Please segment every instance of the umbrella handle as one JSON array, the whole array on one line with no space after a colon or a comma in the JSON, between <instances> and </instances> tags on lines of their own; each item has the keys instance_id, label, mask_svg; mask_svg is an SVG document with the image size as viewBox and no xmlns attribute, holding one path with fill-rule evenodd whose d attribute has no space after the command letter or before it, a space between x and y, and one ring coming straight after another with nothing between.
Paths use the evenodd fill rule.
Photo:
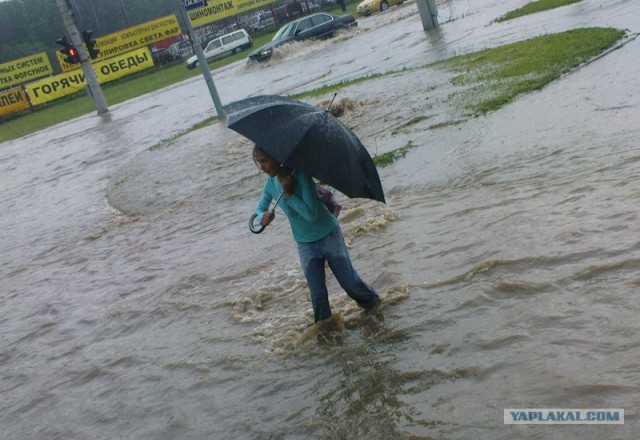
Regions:
<instances>
[{"instance_id":1,"label":"umbrella handle","mask_svg":"<svg viewBox=\"0 0 640 440\"><path fill-rule=\"evenodd\" d=\"M262 225L258 228L256 228L253 222L258 215L259 214L255 213L250 217L249 222L249 229L255 234L259 234L264 231L265 227L266 226ZM275 204L271 210L269 211L272 218L272 220L275 216L275 210L280 201L283 196L284 192L281 192L275 203Z\"/></svg>"},{"instance_id":2,"label":"umbrella handle","mask_svg":"<svg viewBox=\"0 0 640 440\"><path fill-rule=\"evenodd\" d=\"M255 213L250 217L249 222L249 228L251 232L255 234L259 234L263 232L265 228L264 224L259 226L261 227L257 228L254 224L254 220L259 215Z\"/></svg>"}]
</instances>

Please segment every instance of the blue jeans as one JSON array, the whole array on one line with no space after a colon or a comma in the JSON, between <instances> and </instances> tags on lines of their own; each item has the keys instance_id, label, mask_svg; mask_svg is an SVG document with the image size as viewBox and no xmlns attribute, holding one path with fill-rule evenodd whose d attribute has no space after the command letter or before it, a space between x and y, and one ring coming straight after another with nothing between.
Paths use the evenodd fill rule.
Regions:
<instances>
[{"instance_id":1,"label":"blue jeans","mask_svg":"<svg viewBox=\"0 0 640 440\"><path fill-rule=\"evenodd\" d=\"M297 243L300 262L310 289L315 322L331 317L331 313L325 276L325 260L327 263L340 285L352 299L356 301L360 307L365 309L375 307L379 301L377 293L361 279L353 267L339 225L333 231L323 238L317 241L308 243Z\"/></svg>"}]
</instances>

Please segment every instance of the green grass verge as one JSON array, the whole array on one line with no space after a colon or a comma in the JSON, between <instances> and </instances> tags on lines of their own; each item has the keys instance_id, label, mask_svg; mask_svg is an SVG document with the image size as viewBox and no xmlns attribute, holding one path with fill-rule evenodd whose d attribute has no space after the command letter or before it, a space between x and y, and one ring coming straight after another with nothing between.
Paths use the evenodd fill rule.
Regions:
<instances>
[{"instance_id":1,"label":"green grass verge","mask_svg":"<svg viewBox=\"0 0 640 440\"><path fill-rule=\"evenodd\" d=\"M518 9L511 11L495 20L495 21L500 22L506 21L515 18L543 11L548 10L582 1L583 0L536 0Z\"/></svg>"},{"instance_id":2,"label":"green grass verge","mask_svg":"<svg viewBox=\"0 0 640 440\"><path fill-rule=\"evenodd\" d=\"M155 151L168 146L172 144L175 140L189 133L208 126L212 124L220 118L216 115L194 124L190 127L182 130L176 133L170 137L162 140L148 149L150 151Z\"/></svg>"},{"instance_id":3,"label":"green grass verge","mask_svg":"<svg viewBox=\"0 0 640 440\"><path fill-rule=\"evenodd\" d=\"M307 99L325 95L329 93L338 91L349 86L365 82L377 78L389 75L390 73L386 73L384 74L371 74L353 79L341 81L337 83L324 86L312 90L289 95L290 98L295 99Z\"/></svg>"},{"instance_id":4,"label":"green grass verge","mask_svg":"<svg viewBox=\"0 0 640 440\"><path fill-rule=\"evenodd\" d=\"M399 148L395 150L384 153L374 155L373 158L374 163L377 167L382 168L390 165L396 161L400 159L405 157L409 150L416 147L410 140L406 146Z\"/></svg>"},{"instance_id":5,"label":"green grass verge","mask_svg":"<svg viewBox=\"0 0 640 440\"><path fill-rule=\"evenodd\" d=\"M415 117L404 123L392 130L391 135L395 135L399 133L405 129L413 125L417 124L426 120L430 118L432 116L427 116L421 115Z\"/></svg>"},{"instance_id":6,"label":"green grass verge","mask_svg":"<svg viewBox=\"0 0 640 440\"><path fill-rule=\"evenodd\" d=\"M572 30L556 34L546 35L519 42L460 56L438 63L459 73L453 80L455 85L470 85L473 92L463 92L464 106L475 114L483 114L497 109L510 102L518 95L540 89L552 81L572 70L610 48L625 35L624 31L606 28L585 28Z\"/></svg>"}]
</instances>

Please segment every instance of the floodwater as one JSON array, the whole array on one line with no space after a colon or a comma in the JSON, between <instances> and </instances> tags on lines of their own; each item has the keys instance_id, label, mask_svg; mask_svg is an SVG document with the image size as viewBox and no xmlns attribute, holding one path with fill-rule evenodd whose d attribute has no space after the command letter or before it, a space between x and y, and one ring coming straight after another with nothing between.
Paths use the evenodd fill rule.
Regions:
<instances>
[{"instance_id":1,"label":"floodwater","mask_svg":"<svg viewBox=\"0 0 640 440\"><path fill-rule=\"evenodd\" d=\"M91 115L0 145L1 228L0 355L1 398L0 439L268 439L533 438L636 439L639 426L639 276L640 134L640 39L630 39L624 46L488 116L428 129L435 124L460 119L447 103L447 72L426 69L401 73L343 89L338 96L355 104L343 117L373 154L413 145L402 160L379 170L389 204L344 199L341 221L355 265L385 300L378 316L362 316L330 277L332 305L344 331L323 333L314 328L306 290L286 221L282 215L261 235L250 234L246 224L264 180L250 161L250 144L218 123L159 144L214 112L200 77L114 107L103 117ZM360 75L420 65L455 54L574 27L609 26L638 31L640 12L635 1L584 2L498 25L490 21L527 1L442 2L440 31L424 35L413 1L360 21L359 30L313 47L294 48L267 65L234 64L213 73L224 103L258 93L290 93ZM504 408L624 408L625 425L573 426L504 426ZM423 122L403 127L403 121L422 115ZM402 49L387 48L405 38Z\"/></svg>"}]
</instances>

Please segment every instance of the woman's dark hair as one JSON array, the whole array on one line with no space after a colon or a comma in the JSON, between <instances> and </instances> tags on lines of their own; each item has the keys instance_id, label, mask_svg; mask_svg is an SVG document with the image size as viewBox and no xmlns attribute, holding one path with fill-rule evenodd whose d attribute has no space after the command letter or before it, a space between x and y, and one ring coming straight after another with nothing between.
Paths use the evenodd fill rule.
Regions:
<instances>
[{"instance_id":1,"label":"woman's dark hair","mask_svg":"<svg viewBox=\"0 0 640 440\"><path fill-rule=\"evenodd\" d=\"M259 150L262 153L271 157L265 150L256 143L255 142L254 147L252 152L252 156L255 164L259 166L259 165L256 158L256 154Z\"/></svg>"},{"instance_id":2,"label":"woman's dark hair","mask_svg":"<svg viewBox=\"0 0 640 440\"><path fill-rule=\"evenodd\" d=\"M265 149L261 147L256 143L254 146L252 154L253 160L255 164L259 167L260 167L258 163L256 158L256 154L258 151L266 155L274 160L275 160ZM293 171L289 168L284 166L285 165L279 164L282 169L284 175L291 175Z\"/></svg>"}]
</instances>

